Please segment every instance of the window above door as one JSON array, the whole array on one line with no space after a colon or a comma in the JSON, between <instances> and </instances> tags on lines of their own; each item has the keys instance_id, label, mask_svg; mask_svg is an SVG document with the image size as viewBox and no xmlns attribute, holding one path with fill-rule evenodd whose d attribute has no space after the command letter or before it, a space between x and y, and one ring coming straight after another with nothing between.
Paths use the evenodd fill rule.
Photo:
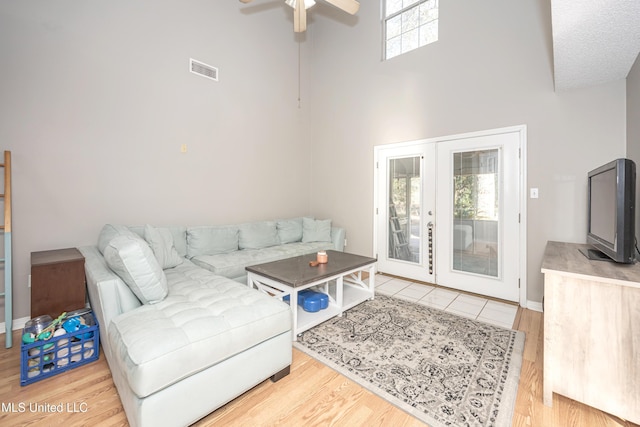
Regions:
<instances>
[{"instance_id":1,"label":"window above door","mask_svg":"<svg viewBox=\"0 0 640 427\"><path fill-rule=\"evenodd\" d=\"M439 0L383 0L384 18L383 22L384 44L384 58L389 59L431 43L438 40L438 16Z\"/></svg>"}]
</instances>

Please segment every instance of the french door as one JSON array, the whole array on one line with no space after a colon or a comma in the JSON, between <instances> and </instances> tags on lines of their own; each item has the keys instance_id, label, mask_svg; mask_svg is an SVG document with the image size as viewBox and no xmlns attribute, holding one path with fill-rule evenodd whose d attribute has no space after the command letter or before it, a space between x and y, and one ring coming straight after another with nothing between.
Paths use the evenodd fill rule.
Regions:
<instances>
[{"instance_id":1,"label":"french door","mask_svg":"<svg viewBox=\"0 0 640 427\"><path fill-rule=\"evenodd\" d=\"M376 213L375 242L379 271L457 289L507 300L525 302L527 294L521 291L520 277L524 274L522 206L524 202L520 154L524 140L524 126L442 138L376 147Z\"/></svg>"},{"instance_id":2,"label":"french door","mask_svg":"<svg viewBox=\"0 0 640 427\"><path fill-rule=\"evenodd\" d=\"M435 144L427 143L379 150L378 155L380 159L377 164L379 201L376 211L376 228L378 232L378 266L380 271L427 282L435 282L434 234L436 190L435 181Z\"/></svg>"}]
</instances>

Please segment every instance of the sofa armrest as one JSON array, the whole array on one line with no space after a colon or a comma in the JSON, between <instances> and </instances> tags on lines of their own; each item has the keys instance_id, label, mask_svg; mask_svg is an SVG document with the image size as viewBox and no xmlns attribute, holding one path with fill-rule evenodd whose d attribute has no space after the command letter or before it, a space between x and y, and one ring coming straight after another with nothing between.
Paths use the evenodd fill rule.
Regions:
<instances>
[{"instance_id":1,"label":"sofa armrest","mask_svg":"<svg viewBox=\"0 0 640 427\"><path fill-rule=\"evenodd\" d=\"M126 284L107 266L106 262L96 246L85 246L78 248L85 258L85 270L88 293L91 307L99 321L100 329L101 334L106 337L109 324L113 318L119 315L142 305L141 303Z\"/></svg>"},{"instance_id":2,"label":"sofa armrest","mask_svg":"<svg viewBox=\"0 0 640 427\"><path fill-rule=\"evenodd\" d=\"M339 227L332 227L331 231L331 235L333 246L334 244L334 249L340 251L344 251L345 242L346 238L346 229Z\"/></svg>"}]
</instances>

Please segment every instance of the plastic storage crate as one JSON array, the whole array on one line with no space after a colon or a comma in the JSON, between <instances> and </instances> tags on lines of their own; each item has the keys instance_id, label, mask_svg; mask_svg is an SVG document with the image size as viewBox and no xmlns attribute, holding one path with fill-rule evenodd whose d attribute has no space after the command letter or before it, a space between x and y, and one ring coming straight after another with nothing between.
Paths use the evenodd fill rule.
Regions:
<instances>
[{"instance_id":1,"label":"plastic storage crate","mask_svg":"<svg viewBox=\"0 0 640 427\"><path fill-rule=\"evenodd\" d=\"M91 313L94 321L94 325L80 330L53 337L48 340L41 340L29 344L21 343L21 386L27 385L94 361L99 358L99 328L95 316Z\"/></svg>"}]
</instances>

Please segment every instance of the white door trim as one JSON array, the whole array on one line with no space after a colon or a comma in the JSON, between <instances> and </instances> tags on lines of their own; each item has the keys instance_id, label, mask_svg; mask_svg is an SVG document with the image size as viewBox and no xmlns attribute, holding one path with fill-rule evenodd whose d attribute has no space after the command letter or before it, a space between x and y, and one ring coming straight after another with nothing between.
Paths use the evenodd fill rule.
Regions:
<instances>
[{"instance_id":1,"label":"white door trim","mask_svg":"<svg viewBox=\"0 0 640 427\"><path fill-rule=\"evenodd\" d=\"M379 152L384 149L407 147L416 145L483 136L518 132L520 143L519 147L520 175L519 179L520 193L519 207L520 211L519 236L519 272L520 280L519 303L521 307L526 308L527 304L527 193L527 125L518 125L509 127L486 130L440 137L374 146L373 180L374 184L373 210L373 253L377 254L384 248L378 249L378 225L376 209L379 205L379 192L377 174L377 164L379 160Z\"/></svg>"}]
</instances>

